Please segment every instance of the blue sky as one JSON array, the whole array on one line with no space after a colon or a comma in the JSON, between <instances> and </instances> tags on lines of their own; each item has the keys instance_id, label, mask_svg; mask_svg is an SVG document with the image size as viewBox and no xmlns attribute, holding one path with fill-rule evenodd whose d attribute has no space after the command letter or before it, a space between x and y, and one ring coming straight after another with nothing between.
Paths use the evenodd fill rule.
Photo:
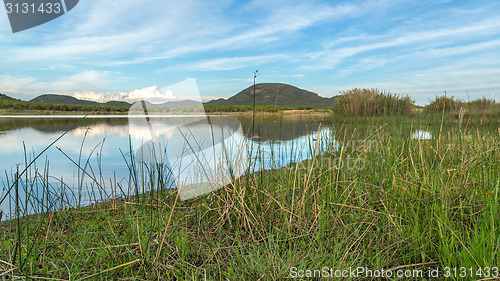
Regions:
<instances>
[{"instance_id":1,"label":"blue sky","mask_svg":"<svg viewBox=\"0 0 500 281\"><path fill-rule=\"evenodd\" d=\"M82 98L101 100L138 98L165 95L170 99L181 99L190 95L179 92L166 92L167 86L195 78L202 98L229 97L252 84L254 70L259 69L258 82L277 82L291 84L328 97L353 88L376 88L402 94L408 94L419 104L424 104L446 90L448 94L466 100L485 96L500 101L500 1L393 1L270 1L266 0L244 1L202 1L80 0L79 4L67 14L46 24L21 32L12 34L6 12L0 12L0 92L22 99L29 99L44 93L66 94Z\"/></svg>"}]
</instances>

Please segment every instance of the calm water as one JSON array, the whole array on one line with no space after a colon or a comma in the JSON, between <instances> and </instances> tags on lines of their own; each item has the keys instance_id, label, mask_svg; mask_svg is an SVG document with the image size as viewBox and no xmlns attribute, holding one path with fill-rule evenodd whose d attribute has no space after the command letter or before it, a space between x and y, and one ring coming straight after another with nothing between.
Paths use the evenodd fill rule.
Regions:
<instances>
[{"instance_id":1,"label":"calm water","mask_svg":"<svg viewBox=\"0 0 500 281\"><path fill-rule=\"evenodd\" d=\"M265 160L252 165L252 169L256 170L280 167L292 162L300 161L309 158L313 154L319 125L319 118L269 118L257 119L253 127L251 118L237 117L212 121L208 127L199 116L182 116L154 117L147 121L143 118L129 118L129 116L93 116L82 119L82 116L17 116L15 117L0 117L0 194L3 199L12 183L16 171L22 171L30 161L64 133L68 131L64 136L38 158L22 179L29 183L36 173L48 177L53 194L64 194L72 204L87 204L105 199L109 194L105 195L88 176L84 175L73 161L77 163L110 193L109 186L120 185L122 194L113 194L116 196L132 194L130 172L127 165L132 157L137 160L151 162L150 155L141 154L138 159L138 152L154 140L167 147L166 152L171 166L199 155L206 157L220 157L214 149L234 151L226 144L220 149L222 139L203 143L202 136L218 134L217 128L231 127L229 137L223 134L228 144L228 138L240 150L243 143L247 149L245 157L250 158L258 156ZM12 213L13 191L0 205L5 216ZM198 148L186 147L182 140L191 137ZM179 173L186 177L194 171L184 167L180 164ZM187 123L192 124L180 135L174 128ZM321 131L324 135L329 132L328 128L323 127ZM28 189L36 189L37 185L32 183ZM40 190L31 191L41 193L45 192ZM20 198L25 193L21 190ZM219 126L218 121L225 123Z\"/></svg>"}]
</instances>

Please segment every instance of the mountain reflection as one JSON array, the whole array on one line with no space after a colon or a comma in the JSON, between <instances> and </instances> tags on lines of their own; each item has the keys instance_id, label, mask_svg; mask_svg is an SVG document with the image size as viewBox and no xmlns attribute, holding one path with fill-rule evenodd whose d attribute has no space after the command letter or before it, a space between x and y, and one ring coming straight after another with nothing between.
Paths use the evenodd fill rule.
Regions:
<instances>
[{"instance_id":1,"label":"mountain reflection","mask_svg":"<svg viewBox=\"0 0 500 281\"><path fill-rule=\"evenodd\" d=\"M83 117L47 117L42 117L23 118L19 117L10 118L0 117L0 134L15 130L26 128L31 128L42 133L49 134L55 134L62 133L74 127L72 131L75 135L83 135L90 129L94 135L100 135L113 134L123 136L130 134L131 138L140 139L149 134L149 128L139 124L129 131L129 121L128 117L122 116L98 117L88 117L84 119ZM308 135L318 130L319 122L315 119L311 117L299 118L301 117L260 117L255 119L255 127L252 123L252 118L248 116L232 116L240 121L243 133L248 139L264 141L285 141ZM196 118L205 118L204 116L196 117L191 116L185 117L178 116L174 118L153 118L153 122L160 126L156 128L163 128L168 131L177 123L183 124L190 120L197 122ZM173 123L172 124L172 120L177 120Z\"/></svg>"}]
</instances>

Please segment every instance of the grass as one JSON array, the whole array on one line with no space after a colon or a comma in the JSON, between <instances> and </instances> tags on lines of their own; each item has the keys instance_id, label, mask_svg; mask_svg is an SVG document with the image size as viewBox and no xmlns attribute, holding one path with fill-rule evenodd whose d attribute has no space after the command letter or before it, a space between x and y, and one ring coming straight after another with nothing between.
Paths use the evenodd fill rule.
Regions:
<instances>
[{"instance_id":1,"label":"grass","mask_svg":"<svg viewBox=\"0 0 500 281\"><path fill-rule=\"evenodd\" d=\"M498 266L500 262L498 247L500 240L499 192L500 186L500 132L496 120L490 120L488 127L475 123L474 119L456 121L450 114L413 121L409 117L362 119L332 121L335 135L323 142L330 143L335 139L343 146L321 152L314 144L310 148L316 156L304 162L292 163L284 168L250 173L217 191L191 200L179 201L177 194L161 176L162 167L146 165L129 160L131 183L144 182L150 191L141 193L137 184L133 193L119 192L125 188L111 182L115 194L126 193L125 197L86 207L62 206L65 200L60 187L49 184L48 172L26 173L13 190L34 196L17 204L20 215L0 225L0 276L7 278L27 277L50 280L202 280L206 276L207 280L281 280L292 277L300 270L330 268L341 270L350 268L422 270L426 274L432 269L439 268L442 279L446 267L482 268ZM427 140L411 139L411 133L417 129L429 131L433 137ZM44 184L44 192L40 197L31 190L36 182ZM37 214L21 216L31 205L39 207ZM469 276L464 279L477 280L488 276ZM347 279L371 279L360 276ZM464 280L459 275L450 280ZM18 197L10 195L13 203Z\"/></svg>"}]
</instances>

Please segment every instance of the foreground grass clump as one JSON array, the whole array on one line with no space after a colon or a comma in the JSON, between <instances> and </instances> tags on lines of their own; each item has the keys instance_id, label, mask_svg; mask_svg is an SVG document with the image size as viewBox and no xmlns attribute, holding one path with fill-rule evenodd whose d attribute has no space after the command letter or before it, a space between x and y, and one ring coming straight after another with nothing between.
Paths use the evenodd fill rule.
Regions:
<instances>
[{"instance_id":1,"label":"foreground grass clump","mask_svg":"<svg viewBox=\"0 0 500 281\"><path fill-rule=\"evenodd\" d=\"M292 277L296 270L331 268L341 270L350 268L427 270L431 268L460 267L484 268L498 266L500 262L498 247L500 236L499 196L500 182L500 133L498 126L480 130L475 126L466 124L454 125L427 123L371 122L367 124L334 124L335 138L342 146L305 162L291 164L285 168L253 173L211 194L187 201L178 201L176 190L164 189L158 174L151 172L154 192L84 208L67 208L62 211L45 213L3 223L0 229L0 270L4 276L25 276L80 280L203 280L206 274L208 280L281 280ZM425 130L431 133L432 139L411 139L413 130Z\"/></svg>"},{"instance_id":2,"label":"foreground grass clump","mask_svg":"<svg viewBox=\"0 0 500 281\"><path fill-rule=\"evenodd\" d=\"M383 91L379 91L378 89L358 89L356 88L351 90L342 92L340 96L337 97L333 110L335 114L343 116L382 116L407 115L411 113L414 107L414 102L407 96L402 96Z\"/></svg>"}]
</instances>

